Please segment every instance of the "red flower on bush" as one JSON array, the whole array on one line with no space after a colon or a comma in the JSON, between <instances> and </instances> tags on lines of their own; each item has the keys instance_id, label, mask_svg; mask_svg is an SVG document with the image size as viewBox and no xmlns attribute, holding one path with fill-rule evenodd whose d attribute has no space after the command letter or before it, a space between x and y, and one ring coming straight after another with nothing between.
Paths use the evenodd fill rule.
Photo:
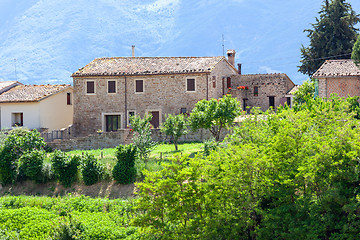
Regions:
<instances>
[{"instance_id":1,"label":"red flower on bush","mask_svg":"<svg viewBox=\"0 0 360 240\"><path fill-rule=\"evenodd\" d=\"M129 129L131 133L133 130L133 129Z\"/></svg>"},{"instance_id":2,"label":"red flower on bush","mask_svg":"<svg viewBox=\"0 0 360 240\"><path fill-rule=\"evenodd\" d=\"M248 86L241 86L237 87L237 89L243 89L248 90Z\"/></svg>"}]
</instances>

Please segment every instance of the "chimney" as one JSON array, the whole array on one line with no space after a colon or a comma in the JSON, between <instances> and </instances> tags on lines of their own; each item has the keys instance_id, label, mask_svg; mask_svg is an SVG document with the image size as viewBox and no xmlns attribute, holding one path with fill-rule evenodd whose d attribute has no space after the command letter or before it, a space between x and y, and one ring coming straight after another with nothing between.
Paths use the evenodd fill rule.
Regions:
<instances>
[{"instance_id":1,"label":"chimney","mask_svg":"<svg viewBox=\"0 0 360 240\"><path fill-rule=\"evenodd\" d=\"M234 67L235 65L235 52L236 54L235 50L227 50L227 54L228 60Z\"/></svg>"},{"instance_id":2,"label":"chimney","mask_svg":"<svg viewBox=\"0 0 360 240\"><path fill-rule=\"evenodd\" d=\"M135 57L135 45L132 45L132 57Z\"/></svg>"},{"instance_id":3,"label":"chimney","mask_svg":"<svg viewBox=\"0 0 360 240\"><path fill-rule=\"evenodd\" d=\"M236 64L238 65L238 74L241 75L241 74L242 68L241 70L242 64L240 63Z\"/></svg>"}]
</instances>

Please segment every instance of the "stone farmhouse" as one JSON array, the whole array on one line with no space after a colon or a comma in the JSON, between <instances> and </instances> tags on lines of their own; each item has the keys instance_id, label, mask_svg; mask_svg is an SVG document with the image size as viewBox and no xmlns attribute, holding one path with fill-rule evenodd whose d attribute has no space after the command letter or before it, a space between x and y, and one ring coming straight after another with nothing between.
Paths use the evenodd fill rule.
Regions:
<instances>
[{"instance_id":1,"label":"stone farmhouse","mask_svg":"<svg viewBox=\"0 0 360 240\"><path fill-rule=\"evenodd\" d=\"M275 110L279 105L291 101L285 97L288 92L295 85L286 74L267 74L241 75L241 64L235 69L235 50L227 50L227 58L222 56L212 57L127 57L97 58L73 74L74 98L74 127L76 136L84 136L95 133L99 130L110 132L129 127L129 117L135 114L143 115L150 112L153 116L152 124L155 128L159 127L167 114L189 113L198 101L204 99L219 98L226 94L230 93L240 101L244 110L248 107L258 106L265 110L272 106ZM246 85L246 89L239 88Z\"/></svg>"},{"instance_id":2,"label":"stone farmhouse","mask_svg":"<svg viewBox=\"0 0 360 240\"><path fill-rule=\"evenodd\" d=\"M73 112L72 101L73 88L69 84L59 85L26 85L16 82L0 82L0 120L1 129L8 129L17 126L23 126L32 129L37 129L41 131L50 131L68 127L73 121ZM1 87L5 86L6 90Z\"/></svg>"},{"instance_id":3,"label":"stone farmhouse","mask_svg":"<svg viewBox=\"0 0 360 240\"><path fill-rule=\"evenodd\" d=\"M317 78L319 81L319 97L330 97L330 93L335 93L341 97L356 96L360 96L360 68L350 59L344 59L340 60L326 60L320 68L313 74L313 78Z\"/></svg>"},{"instance_id":4,"label":"stone farmhouse","mask_svg":"<svg viewBox=\"0 0 360 240\"><path fill-rule=\"evenodd\" d=\"M129 123L129 116L136 114L143 115L150 112L153 116L152 124L155 128L159 127L166 114L188 113L194 107L195 103L203 99L219 98L226 93L231 84L231 77L237 74L237 69L224 57L117 57L115 58L97 58L90 63L73 74L74 98L74 128L77 136L82 136L94 133L99 129L108 132L127 127ZM234 60L235 55L229 59Z\"/></svg>"}]
</instances>

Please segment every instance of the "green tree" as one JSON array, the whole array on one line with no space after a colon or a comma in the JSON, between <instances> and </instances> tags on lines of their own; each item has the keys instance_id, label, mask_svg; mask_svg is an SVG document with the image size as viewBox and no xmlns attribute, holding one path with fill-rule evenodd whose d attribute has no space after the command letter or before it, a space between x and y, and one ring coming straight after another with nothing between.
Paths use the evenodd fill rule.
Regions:
<instances>
[{"instance_id":1,"label":"green tree","mask_svg":"<svg viewBox=\"0 0 360 240\"><path fill-rule=\"evenodd\" d=\"M134 132L133 141L134 145L138 148L138 153L141 160L147 160L150 152L153 150L157 143L153 141L151 136L152 134L151 129L152 127L150 123L152 116L151 114L146 114L143 119L138 115L137 115L130 117L131 126Z\"/></svg>"},{"instance_id":2,"label":"green tree","mask_svg":"<svg viewBox=\"0 0 360 240\"><path fill-rule=\"evenodd\" d=\"M360 35L359 35L356 42L355 43L353 47L351 58L352 59L353 59L356 64L359 65L360 61Z\"/></svg>"},{"instance_id":3,"label":"green tree","mask_svg":"<svg viewBox=\"0 0 360 240\"><path fill-rule=\"evenodd\" d=\"M294 96L294 104L296 105L304 103L307 98L310 97L314 97L315 88L314 81L312 80L307 80L295 91Z\"/></svg>"},{"instance_id":4,"label":"green tree","mask_svg":"<svg viewBox=\"0 0 360 240\"><path fill-rule=\"evenodd\" d=\"M34 150L42 150L45 145L44 139L40 135L40 133L36 130L29 131L29 130L21 128L16 128L11 130L5 140L0 153L0 177L1 183L5 184L9 184L15 181L17 174L18 163L18 159L25 153Z\"/></svg>"},{"instance_id":5,"label":"green tree","mask_svg":"<svg viewBox=\"0 0 360 240\"><path fill-rule=\"evenodd\" d=\"M161 131L165 133L166 135L171 137L171 139L174 143L176 152L178 149L178 141L180 137L188 133L187 127L187 123L184 114L175 115L169 114L168 113L164 122L161 127Z\"/></svg>"},{"instance_id":6,"label":"green tree","mask_svg":"<svg viewBox=\"0 0 360 240\"><path fill-rule=\"evenodd\" d=\"M225 95L224 97L217 100L216 99L206 100L202 100L197 103L191 113L189 119L190 125L193 131L195 131L201 128L208 129L214 137L216 141L219 141L221 132L222 129L228 127L232 125L236 117L240 115L241 111L240 104L237 100L230 95Z\"/></svg>"},{"instance_id":7,"label":"green tree","mask_svg":"<svg viewBox=\"0 0 360 240\"><path fill-rule=\"evenodd\" d=\"M353 46L356 40L358 29L354 27L360 20L358 16L353 10L350 4L345 1L347 0L330 0L332 1L325 0L319 13L320 17L316 19L316 23L312 25L313 29L309 29L303 30L309 34L307 35L310 39L310 45L307 47L302 46L300 50L302 55L301 64L299 67L299 72L310 76L317 71L317 70L323 63L327 59L345 59L349 58Z\"/></svg>"},{"instance_id":8,"label":"green tree","mask_svg":"<svg viewBox=\"0 0 360 240\"><path fill-rule=\"evenodd\" d=\"M140 196L136 206L139 213L132 222L140 227L146 239L152 237L156 239L295 239L326 239L358 239L360 235L359 175L360 143L360 129L350 110L351 106L345 99L332 95L329 99L310 98L296 110L280 107L275 114L268 111L258 116L255 109L253 117L244 119L229 138L227 148L219 148L207 157L199 156L192 158L178 156L163 164L163 168L156 172L145 171L145 180L137 185Z\"/></svg>"}]
</instances>

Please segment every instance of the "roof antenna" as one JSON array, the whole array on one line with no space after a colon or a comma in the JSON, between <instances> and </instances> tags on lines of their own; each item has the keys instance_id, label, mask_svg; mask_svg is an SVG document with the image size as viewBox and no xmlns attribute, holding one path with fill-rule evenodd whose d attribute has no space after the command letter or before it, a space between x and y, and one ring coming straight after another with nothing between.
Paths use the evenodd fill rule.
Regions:
<instances>
[{"instance_id":1,"label":"roof antenna","mask_svg":"<svg viewBox=\"0 0 360 240\"><path fill-rule=\"evenodd\" d=\"M18 80L17 75L16 63L17 59L15 57L14 60L14 66L15 72L16 82Z\"/></svg>"},{"instance_id":2,"label":"roof antenna","mask_svg":"<svg viewBox=\"0 0 360 240\"><path fill-rule=\"evenodd\" d=\"M223 56L225 56L224 45L224 36L222 33L222 44L223 52Z\"/></svg>"}]
</instances>

